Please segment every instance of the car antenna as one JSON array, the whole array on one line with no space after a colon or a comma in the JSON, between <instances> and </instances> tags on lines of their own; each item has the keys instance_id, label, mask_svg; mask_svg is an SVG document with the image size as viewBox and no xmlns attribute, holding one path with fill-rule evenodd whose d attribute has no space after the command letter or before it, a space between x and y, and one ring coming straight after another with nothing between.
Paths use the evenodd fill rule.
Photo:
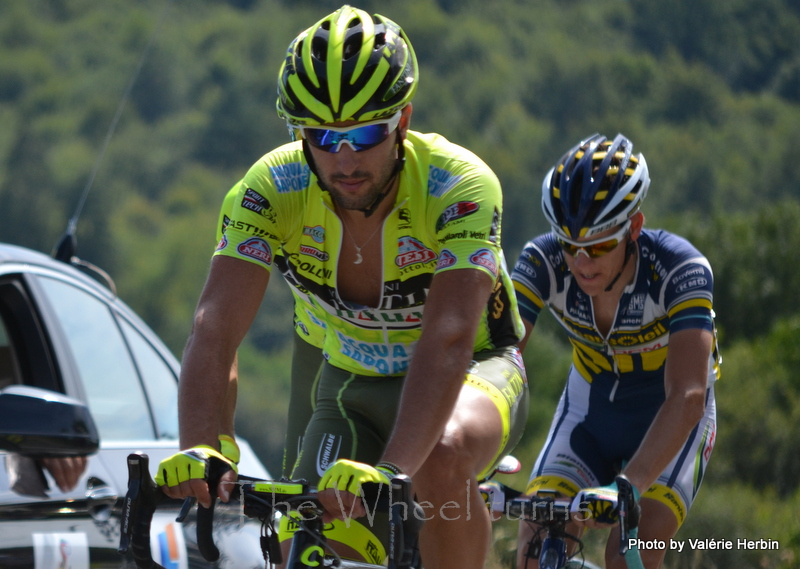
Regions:
<instances>
[{"instance_id":1,"label":"car antenna","mask_svg":"<svg viewBox=\"0 0 800 569\"><path fill-rule=\"evenodd\" d=\"M169 6L175 0L168 0L163 7L159 20L142 52L137 65L124 92L112 121L107 132L105 139L80 198L74 214L68 223L65 233L61 236L51 252L51 256L57 260L84 268L102 277L116 296L115 286L109 275L97 266L76 257L77 243L76 233L77 223L98 170L125 106L149 52L159 32L164 20Z\"/></svg>"}]
</instances>

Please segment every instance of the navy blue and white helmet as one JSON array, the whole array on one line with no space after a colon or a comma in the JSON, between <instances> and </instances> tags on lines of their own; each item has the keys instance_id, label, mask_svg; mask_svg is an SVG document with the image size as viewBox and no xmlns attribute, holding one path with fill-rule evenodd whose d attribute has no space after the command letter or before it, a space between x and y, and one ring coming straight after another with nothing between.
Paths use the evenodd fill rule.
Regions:
<instances>
[{"instance_id":1,"label":"navy blue and white helmet","mask_svg":"<svg viewBox=\"0 0 800 569\"><path fill-rule=\"evenodd\" d=\"M569 150L545 176L542 187L542 210L556 235L568 239L588 238L621 224L637 212L647 192L650 182L647 164L642 153L633 155L633 143L620 133L612 141L596 133Z\"/></svg>"}]
</instances>

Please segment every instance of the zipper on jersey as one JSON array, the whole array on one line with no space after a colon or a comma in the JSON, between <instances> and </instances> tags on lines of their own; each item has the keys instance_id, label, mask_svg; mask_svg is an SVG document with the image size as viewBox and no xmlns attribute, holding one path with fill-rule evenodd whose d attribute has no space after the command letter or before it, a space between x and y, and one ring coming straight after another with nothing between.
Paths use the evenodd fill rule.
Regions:
<instances>
[{"instance_id":1,"label":"zipper on jersey","mask_svg":"<svg viewBox=\"0 0 800 569\"><path fill-rule=\"evenodd\" d=\"M589 299L592 311L592 323L596 333L603 338L603 343L605 347L607 356L610 358L613 371L616 377L615 382L609 395L609 402L613 403L620 380L621 374L618 367L614 352L609 342L609 339L615 328L619 310L619 302L617 305L612 322L607 335L603 336L598 329L594 314L594 308L592 298Z\"/></svg>"}]
</instances>

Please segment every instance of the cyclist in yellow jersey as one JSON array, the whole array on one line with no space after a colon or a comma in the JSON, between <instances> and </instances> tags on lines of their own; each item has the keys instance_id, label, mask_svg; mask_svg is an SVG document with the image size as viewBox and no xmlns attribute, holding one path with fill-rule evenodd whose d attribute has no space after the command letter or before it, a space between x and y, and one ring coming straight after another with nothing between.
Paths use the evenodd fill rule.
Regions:
<instances>
[{"instance_id":1,"label":"cyclist in yellow jersey","mask_svg":"<svg viewBox=\"0 0 800 569\"><path fill-rule=\"evenodd\" d=\"M278 110L297 140L265 155L250 169L240 185L230 223L218 247L195 316L182 367L179 403L182 452L161 462L156 480L171 497L196 496L203 505L211 503L203 470L207 457L220 455L213 426L218 423L230 364L262 300L277 254L285 259L284 278L318 305L325 315L324 357L317 402L293 475L317 483L329 517L362 516L366 510L357 494L363 482L386 482L395 473L409 474L427 519L419 541L425 568L482 567L491 542L489 515L476 488L477 481L519 440L527 411L527 381L517 345L523 329L500 246L502 195L497 177L477 156L437 135L410 131L411 101L417 86L417 61L406 34L388 18L344 6L299 35L290 45L279 75Z\"/></svg>"}]
</instances>

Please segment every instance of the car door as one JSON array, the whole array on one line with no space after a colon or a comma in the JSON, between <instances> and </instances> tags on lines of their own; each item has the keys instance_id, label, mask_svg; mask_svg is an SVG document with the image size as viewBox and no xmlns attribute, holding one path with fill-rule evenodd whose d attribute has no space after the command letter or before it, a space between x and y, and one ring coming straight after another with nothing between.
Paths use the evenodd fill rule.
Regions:
<instances>
[{"instance_id":1,"label":"car door","mask_svg":"<svg viewBox=\"0 0 800 569\"><path fill-rule=\"evenodd\" d=\"M38 496L17 492L8 473L19 457L5 455L6 470L0 473L0 567L56 568L69 565L73 569L120 566L131 562L118 556L120 504L127 489L127 455L134 451L149 454L151 475L160 461L178 450L177 395L178 361L142 320L108 290L72 268L49 260L40 265L31 262L14 272L0 264L0 320L8 323L7 351L12 354L11 381L60 392L87 404L100 436L100 451L89 458L89 464L75 489L62 494L49 474L28 461L29 475L13 479L38 480ZM217 507L213 535L222 555L216 565L205 562L197 550L193 512L183 525L174 521L181 502L169 501L155 513L151 534L153 557L168 569L183 569L189 567L264 567L259 545L260 523L243 523L234 505ZM243 472L266 479L268 474L245 441L240 440ZM0 331L0 382L3 376L3 335Z\"/></svg>"},{"instance_id":2,"label":"car door","mask_svg":"<svg viewBox=\"0 0 800 569\"><path fill-rule=\"evenodd\" d=\"M135 451L147 452L154 463L177 450L177 363L143 323L108 291L66 267L29 266L23 274L8 274L0 278L0 320L4 321L0 342L0 357L6 351L6 382L23 383L64 393L87 404L100 434L101 450L91 458L77 486L66 492L59 490L51 475L32 460L6 453L0 491L0 566L45 567L118 567L119 520L112 509L127 489L126 454ZM174 511L156 520L155 538L164 533L167 566L186 567L188 557L181 528L175 526Z\"/></svg>"},{"instance_id":3,"label":"car door","mask_svg":"<svg viewBox=\"0 0 800 569\"><path fill-rule=\"evenodd\" d=\"M66 492L59 490L52 477L40 467L38 460L0 451L0 567L57 567L67 562L75 569L88 566L91 551L99 566L119 566L119 556L113 556L113 524L109 523L111 509L116 500L117 489L107 484L112 477L98 455L91 456L77 487ZM0 275L0 387L9 384L23 384L65 393L64 367L49 338L47 323L41 316L27 276L21 273Z\"/></svg>"}]
</instances>

